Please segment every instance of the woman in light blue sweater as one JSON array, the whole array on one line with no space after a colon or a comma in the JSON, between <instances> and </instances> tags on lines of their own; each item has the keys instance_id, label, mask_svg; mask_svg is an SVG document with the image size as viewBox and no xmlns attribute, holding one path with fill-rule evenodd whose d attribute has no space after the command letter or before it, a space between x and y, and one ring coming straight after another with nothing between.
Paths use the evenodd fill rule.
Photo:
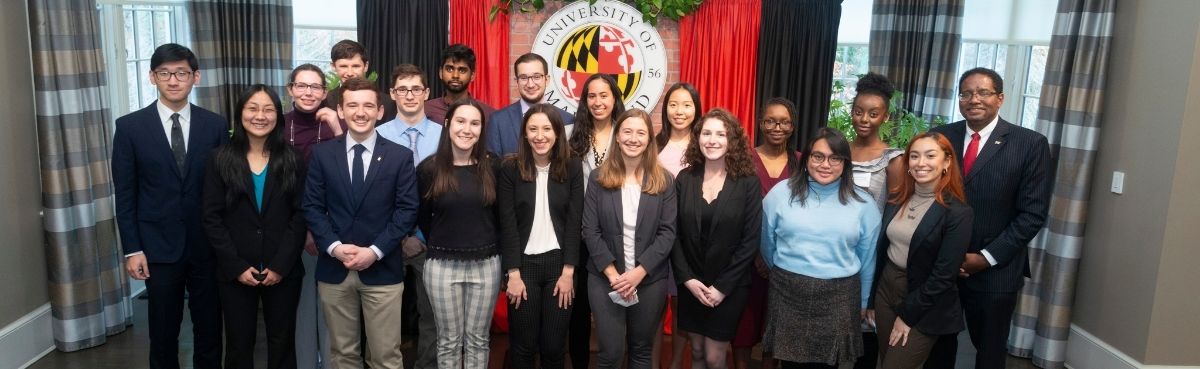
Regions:
<instances>
[{"instance_id":1,"label":"woman in light blue sweater","mask_svg":"<svg viewBox=\"0 0 1200 369\"><path fill-rule=\"evenodd\" d=\"M763 199L762 255L771 270L768 296L768 322L764 336L764 351L770 351L783 362L783 368L836 368L839 363L852 361L863 353L859 329L871 288L875 267L875 247L882 218L870 195L853 184L849 162L850 150L848 141L836 130L822 128L806 149L805 163L790 179L775 186Z\"/></svg>"}]
</instances>

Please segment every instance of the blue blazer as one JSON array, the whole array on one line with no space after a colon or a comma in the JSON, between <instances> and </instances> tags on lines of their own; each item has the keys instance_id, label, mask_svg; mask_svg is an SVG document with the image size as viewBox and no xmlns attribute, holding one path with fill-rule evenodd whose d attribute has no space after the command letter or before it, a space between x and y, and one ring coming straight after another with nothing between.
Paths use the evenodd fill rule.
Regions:
<instances>
[{"instance_id":1,"label":"blue blazer","mask_svg":"<svg viewBox=\"0 0 1200 369\"><path fill-rule=\"evenodd\" d=\"M502 157L506 155L516 153L518 148L518 141L523 123L523 115L521 111L521 102L519 100L495 112L490 118L491 120L487 126L487 146L490 151ZM558 110L563 119L565 125L573 125L574 115L559 108Z\"/></svg>"},{"instance_id":2,"label":"blue blazer","mask_svg":"<svg viewBox=\"0 0 1200 369\"><path fill-rule=\"evenodd\" d=\"M964 187L968 205L974 210L973 227L967 252L978 252L985 248L997 261L997 265L961 280L961 287L971 291L1010 293L1020 291L1029 272L1027 251L1029 243L1046 222L1053 181L1051 155L1046 137L1036 132L999 119L988 141L984 142L971 171L964 178ZM953 145L961 169L966 129L965 120L931 129L945 135Z\"/></svg>"},{"instance_id":3,"label":"blue blazer","mask_svg":"<svg viewBox=\"0 0 1200 369\"><path fill-rule=\"evenodd\" d=\"M223 117L192 104L185 165L181 168L177 165L155 103L117 119L113 143L111 169L114 180L116 215L123 251L126 255L142 251L149 263L175 263L187 256L202 260L211 259L213 253L201 222L200 200L206 162L212 149L228 141L227 123Z\"/></svg>"},{"instance_id":4,"label":"blue blazer","mask_svg":"<svg viewBox=\"0 0 1200 369\"><path fill-rule=\"evenodd\" d=\"M318 281L336 284L344 280L348 272L341 262L329 255L325 250L335 241L362 246L374 245L382 251L383 258L358 274L361 281L368 285L384 285L401 283L404 278L404 260L399 248L400 240L414 227L418 205L418 198L412 151L379 135L365 179L365 191L354 196L351 191L350 170L347 160L346 134L337 138L313 146L309 163L303 205L306 219L319 251L315 277Z\"/></svg>"}]
</instances>

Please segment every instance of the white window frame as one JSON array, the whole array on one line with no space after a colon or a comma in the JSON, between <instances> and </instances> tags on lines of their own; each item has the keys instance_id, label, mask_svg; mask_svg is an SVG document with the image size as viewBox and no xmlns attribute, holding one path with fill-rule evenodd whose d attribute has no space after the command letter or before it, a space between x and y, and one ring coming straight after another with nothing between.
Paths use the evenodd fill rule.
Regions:
<instances>
[{"instance_id":1,"label":"white window frame","mask_svg":"<svg viewBox=\"0 0 1200 369\"><path fill-rule=\"evenodd\" d=\"M301 30L335 31L342 31L357 32L357 28L353 27L321 26L305 25L294 25L293 36L295 38ZM324 66L330 67L323 70L331 70L332 66L328 64L332 62L328 60L322 60L304 59L299 56L300 48L294 45L293 48L293 68L305 63L311 63L319 67ZM355 41L357 41L357 37L355 37Z\"/></svg>"},{"instance_id":2,"label":"white window frame","mask_svg":"<svg viewBox=\"0 0 1200 369\"><path fill-rule=\"evenodd\" d=\"M124 43L125 37L123 12L127 6L172 6L173 20L172 41L181 45L190 47L190 28L188 22L186 1L180 0L157 0L153 1L133 0L98 0L97 9L102 30L105 35L102 39L103 57L106 64L106 72L108 79L107 93L111 98L109 104L114 119L124 115L130 113L128 93L130 88L137 88L137 86L128 86L128 73L126 69L127 55Z\"/></svg>"},{"instance_id":3,"label":"white window frame","mask_svg":"<svg viewBox=\"0 0 1200 369\"><path fill-rule=\"evenodd\" d=\"M1029 82L1029 69L1031 65L1032 50L1033 46L1049 46L1043 43L1018 42L1012 43L998 42L994 40L977 40L963 39L962 44L972 43L984 45L998 45L1006 47L1005 70L1002 76L1004 80L1004 92L1006 101L999 110L999 116L1013 123L1020 125L1023 115L1024 99L1028 97L1040 99L1040 90L1038 95L1032 95L1026 94L1026 87ZM967 71L959 65L961 70L957 70L953 96L956 103L958 91L958 76ZM956 106L953 110L951 121L963 120L961 113Z\"/></svg>"}]
</instances>

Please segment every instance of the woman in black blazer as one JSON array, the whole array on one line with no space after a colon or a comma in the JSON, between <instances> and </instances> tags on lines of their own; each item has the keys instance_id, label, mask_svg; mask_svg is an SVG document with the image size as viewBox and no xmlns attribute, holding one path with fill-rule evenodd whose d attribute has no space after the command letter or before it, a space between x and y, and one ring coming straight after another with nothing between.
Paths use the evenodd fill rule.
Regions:
<instances>
[{"instance_id":1,"label":"woman in black blazer","mask_svg":"<svg viewBox=\"0 0 1200 369\"><path fill-rule=\"evenodd\" d=\"M220 299L226 335L225 368L253 368L253 356L256 334L258 307L261 300L266 330L268 350L267 369L296 368L295 341L296 313L304 271L299 256L305 240L306 228L300 204L302 190L303 166L302 156L288 145L283 134L283 116L280 99L272 89L260 84L248 88L238 100L233 134L230 142L216 149L207 164L203 200L203 223L217 258Z\"/></svg>"},{"instance_id":2,"label":"woman in black blazer","mask_svg":"<svg viewBox=\"0 0 1200 369\"><path fill-rule=\"evenodd\" d=\"M564 353L567 327L574 295L574 274L579 255L583 201L583 185L582 162L571 159L565 133L564 122L557 108L548 104L535 104L525 113L519 137L517 153L504 160L497 179L497 205L499 214L502 267L506 272L510 335L513 366L517 368L535 368L534 356L540 354L541 369L560 369L564 367Z\"/></svg>"},{"instance_id":3,"label":"woman in black blazer","mask_svg":"<svg viewBox=\"0 0 1200 369\"><path fill-rule=\"evenodd\" d=\"M661 325L662 310L666 300L668 259L675 239L676 202L674 185L669 173L659 165L656 155L658 150L653 140L650 115L639 109L633 109L622 114L616 121L611 147L618 149L592 173L585 197L582 237L589 253L587 293L596 325L599 348L597 367L601 369L613 369L621 367L620 359L627 353L629 369L651 369L651 352L655 332Z\"/></svg>"},{"instance_id":4,"label":"woman in black blazer","mask_svg":"<svg viewBox=\"0 0 1200 369\"><path fill-rule=\"evenodd\" d=\"M869 300L868 313L877 323L881 368L921 368L939 336L958 333L965 327L957 289L957 279L971 235L973 211L965 202L962 180L955 158L953 146L944 135L934 132L927 132L916 137L909 143L903 163L906 177L890 191L891 199L885 208L878 246L878 254L873 295Z\"/></svg>"},{"instance_id":5,"label":"woman in black blazer","mask_svg":"<svg viewBox=\"0 0 1200 369\"><path fill-rule=\"evenodd\" d=\"M728 345L735 335L740 317L748 299L751 265L760 240L762 211L759 181L750 158L747 140L739 122L727 111L717 108L709 112L693 127L692 139L683 157L689 166L681 171L676 180L678 197L677 240L673 249L672 259L677 283L681 284L676 315L680 330L687 332L692 349L692 368L725 368Z\"/></svg>"}]
</instances>

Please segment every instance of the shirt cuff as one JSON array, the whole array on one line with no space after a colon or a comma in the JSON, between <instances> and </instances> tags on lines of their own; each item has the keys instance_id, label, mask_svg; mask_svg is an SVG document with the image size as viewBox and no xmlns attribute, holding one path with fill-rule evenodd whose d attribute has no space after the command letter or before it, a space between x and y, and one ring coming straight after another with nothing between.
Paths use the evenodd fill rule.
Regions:
<instances>
[{"instance_id":1,"label":"shirt cuff","mask_svg":"<svg viewBox=\"0 0 1200 369\"><path fill-rule=\"evenodd\" d=\"M377 257L377 261L382 259L384 255L380 249L374 245L369 246L369 248L374 252Z\"/></svg>"},{"instance_id":2,"label":"shirt cuff","mask_svg":"<svg viewBox=\"0 0 1200 369\"><path fill-rule=\"evenodd\" d=\"M128 254L125 255L126 258L138 255L141 255L145 253L142 251L138 251L136 252L135 252Z\"/></svg>"},{"instance_id":3,"label":"shirt cuff","mask_svg":"<svg viewBox=\"0 0 1200 369\"><path fill-rule=\"evenodd\" d=\"M988 262L990 264L988 265L993 267L997 265L997 262L993 256L986 250L981 250L980 252L985 258Z\"/></svg>"},{"instance_id":4,"label":"shirt cuff","mask_svg":"<svg viewBox=\"0 0 1200 369\"><path fill-rule=\"evenodd\" d=\"M335 257L336 258L337 257L333 255L334 248L342 244L340 241L334 241L331 245L327 247L326 251L331 257Z\"/></svg>"}]
</instances>

